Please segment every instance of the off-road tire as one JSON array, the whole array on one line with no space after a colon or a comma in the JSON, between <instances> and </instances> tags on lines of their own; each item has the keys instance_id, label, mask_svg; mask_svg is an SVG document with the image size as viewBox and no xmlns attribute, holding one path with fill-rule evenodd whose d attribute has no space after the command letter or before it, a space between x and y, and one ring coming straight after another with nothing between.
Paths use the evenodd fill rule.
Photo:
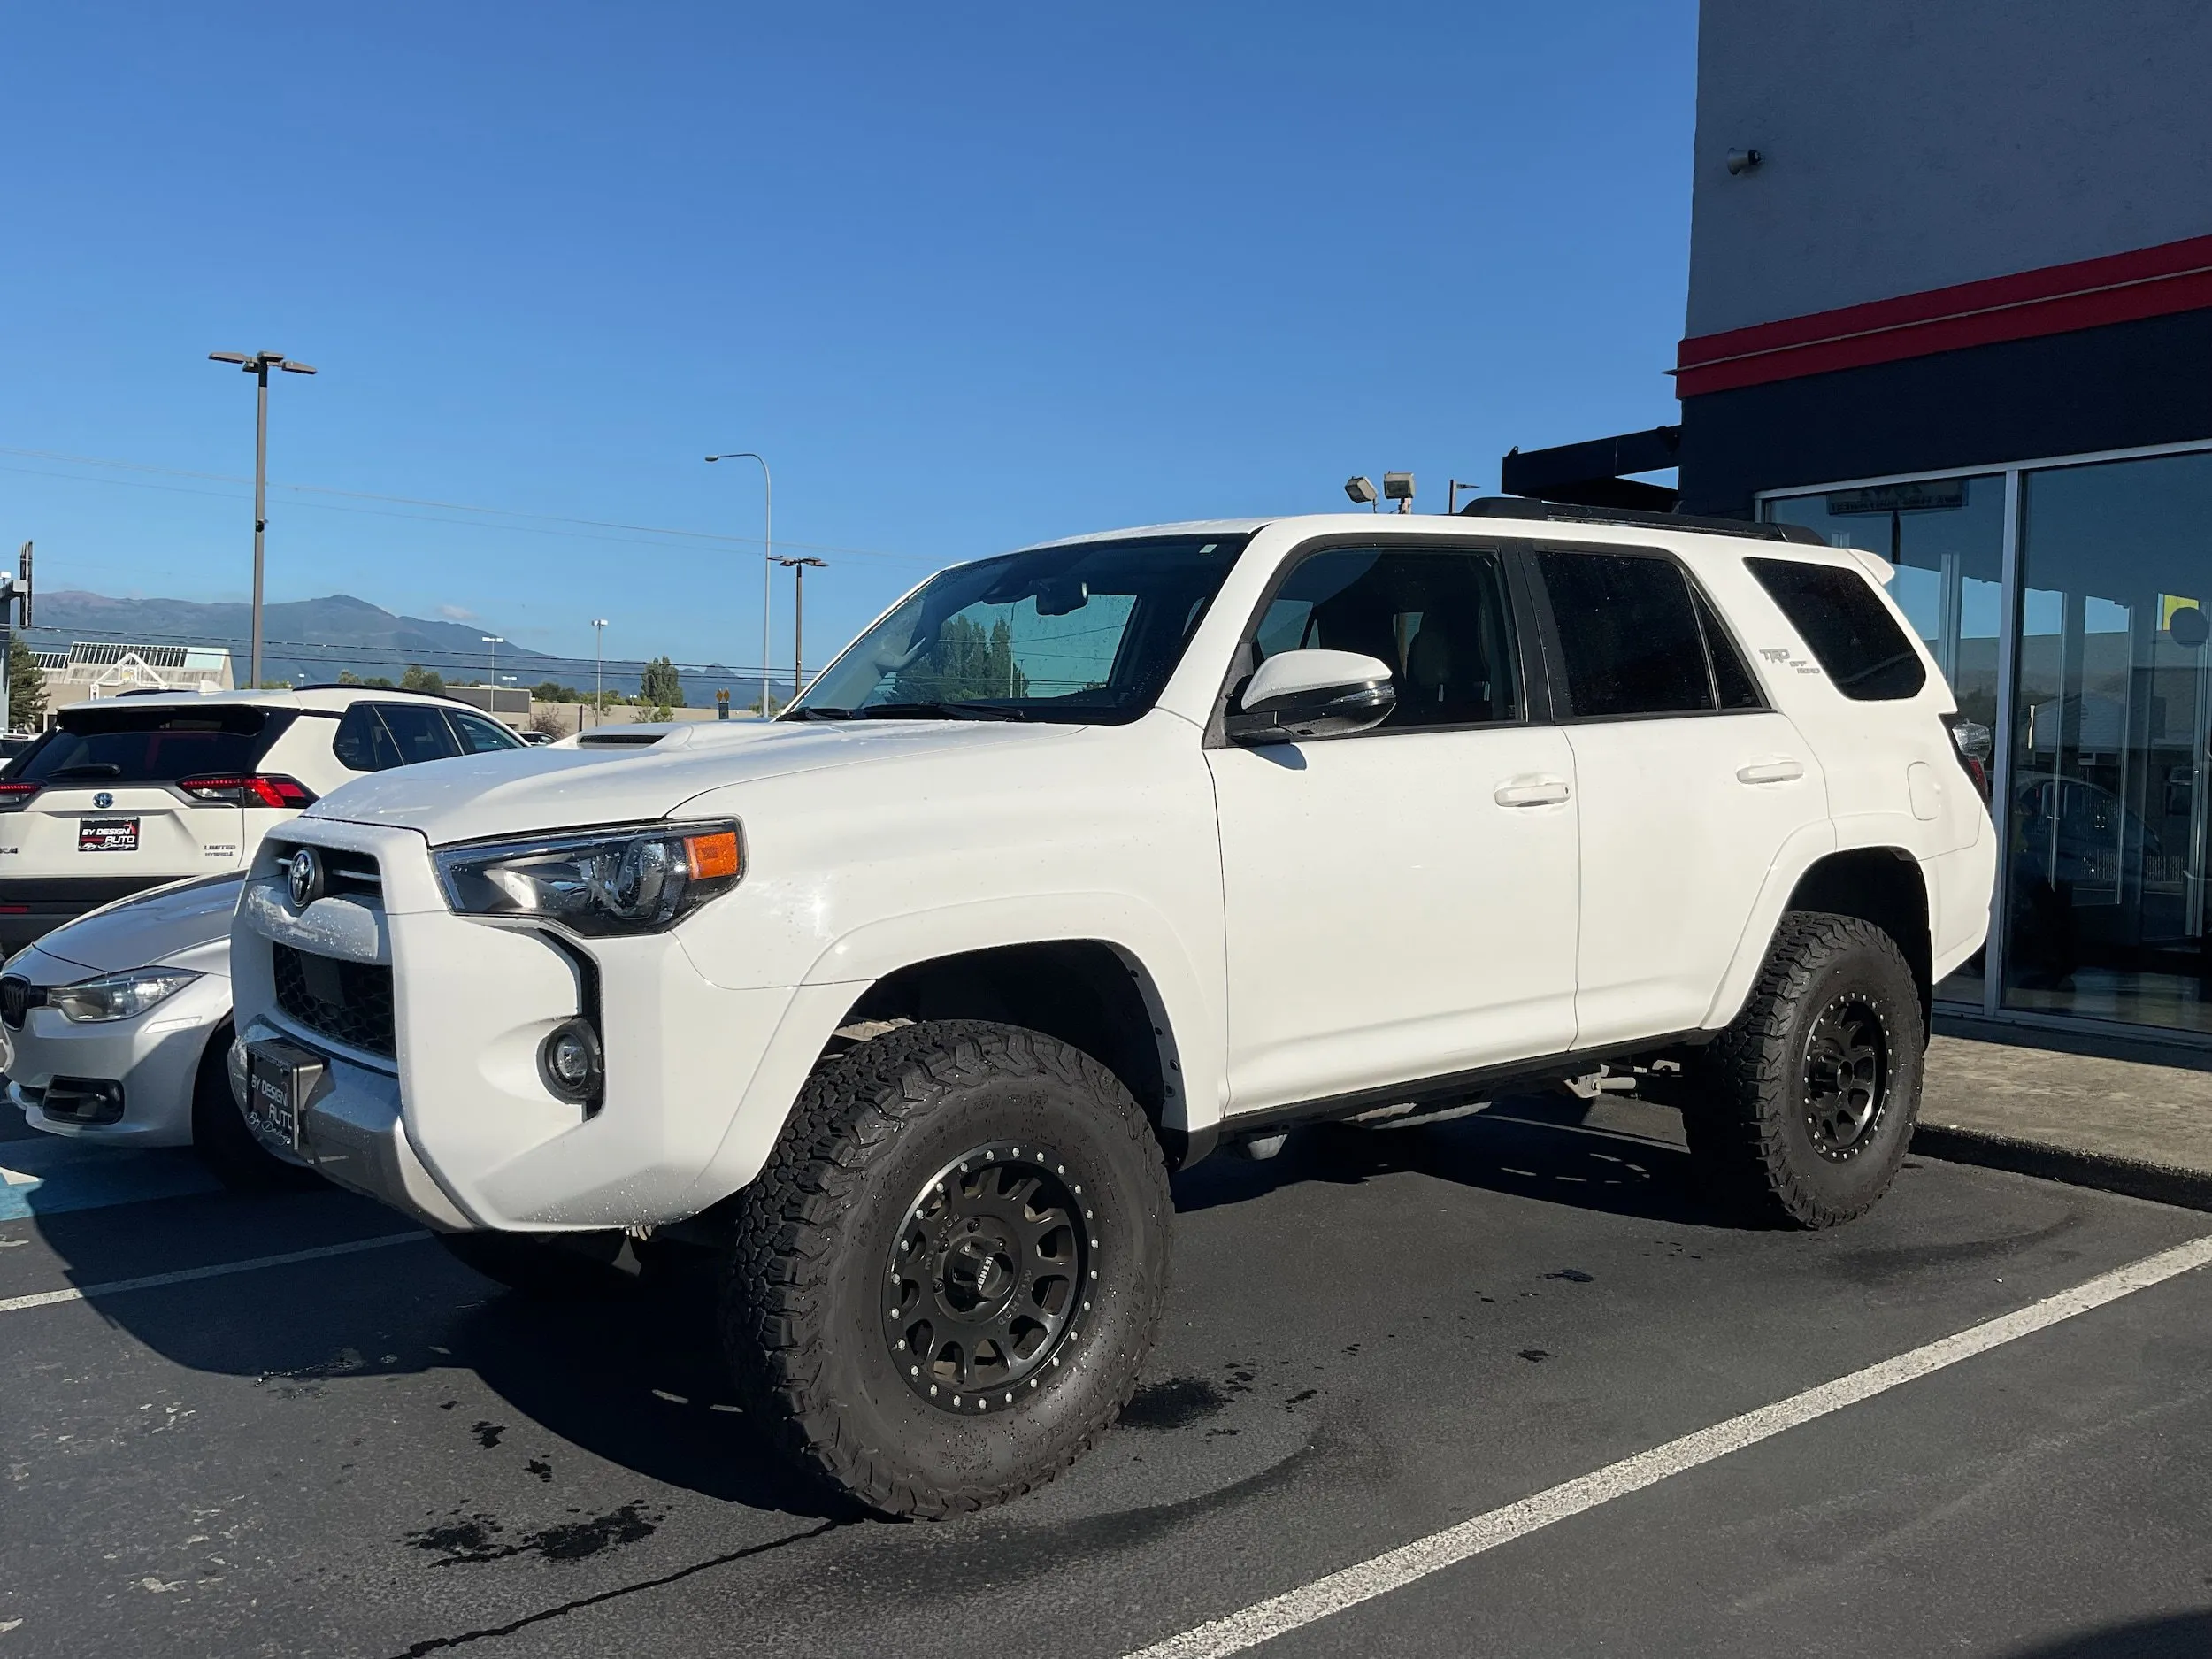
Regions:
<instances>
[{"instance_id":1,"label":"off-road tire","mask_svg":"<svg viewBox=\"0 0 2212 1659\"><path fill-rule=\"evenodd\" d=\"M191 1104L192 1145L199 1159L227 1187L238 1192L272 1192L320 1187L326 1183L309 1168L287 1163L262 1147L247 1126L229 1079L228 1057L234 1036L234 1026L227 1019L211 1033L196 1072Z\"/></svg>"},{"instance_id":2,"label":"off-road tire","mask_svg":"<svg viewBox=\"0 0 2212 1659\"><path fill-rule=\"evenodd\" d=\"M621 1233L574 1235L544 1235L522 1232L478 1231L437 1234L439 1240L452 1256L475 1271L526 1296L549 1301L603 1300L634 1289L637 1280L614 1263L624 1240Z\"/></svg>"},{"instance_id":3,"label":"off-road tire","mask_svg":"<svg viewBox=\"0 0 2212 1659\"><path fill-rule=\"evenodd\" d=\"M1171 1202L1162 1152L1143 1113L1118 1079L1092 1056L1037 1031L980 1021L919 1022L874 1038L821 1064L809 1081L765 1169L741 1197L720 1313L725 1348L746 1411L801 1470L843 1495L885 1514L939 1518L1003 1502L1051 1481L1093 1446L1126 1405L1156 1334L1168 1276ZM970 1417L922 1396L891 1351L884 1327L886 1268L933 1174L987 1144L1048 1148L1083 1195L1097 1277L1081 1286L1085 1309L1036 1387Z\"/></svg>"},{"instance_id":4,"label":"off-road tire","mask_svg":"<svg viewBox=\"0 0 2212 1659\"><path fill-rule=\"evenodd\" d=\"M1923 1082L1926 1036L1917 986L1901 950L1886 933L1861 918L1819 912L1786 914L1745 1005L1736 1019L1711 1043L1694 1052L1680 1091L1685 1126L1694 1171L1708 1196L1751 1219L1804 1228L1832 1227L1866 1213L1891 1185L1911 1139ZM1822 1134L1808 1115L1816 1108L1809 1079L1808 1050L1824 1012L1846 1004L1878 1023L1885 1075L1875 1116L1852 1147L1824 1152Z\"/></svg>"}]
</instances>

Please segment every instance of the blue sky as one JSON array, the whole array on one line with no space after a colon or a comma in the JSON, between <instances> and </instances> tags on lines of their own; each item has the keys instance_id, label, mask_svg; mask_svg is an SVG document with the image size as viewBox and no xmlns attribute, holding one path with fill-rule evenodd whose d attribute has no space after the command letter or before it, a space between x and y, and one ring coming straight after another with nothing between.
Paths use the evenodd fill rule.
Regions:
<instances>
[{"instance_id":1,"label":"blue sky","mask_svg":"<svg viewBox=\"0 0 2212 1659\"><path fill-rule=\"evenodd\" d=\"M10 157L0 187L11 241L0 307L0 542L36 538L42 586L213 600L247 594L251 452L251 382L206 352L273 348L322 371L272 386L272 479L270 520L270 597L349 592L401 611L480 618L522 645L588 657L591 616L609 616L608 655L752 664L760 654L757 541L761 506L757 468L702 464L709 449L762 449L776 467L776 534L832 562L808 583L809 658L816 661L933 565L1060 534L1191 517L1339 509L1346 475L1409 467L1432 511L1453 475L1494 488L1500 454L1671 420L1686 257L1694 41L1694 4L1461 4L917 8L910 6L15 6L0 21ZM777 661L790 653L787 576L778 587Z\"/></svg>"}]
</instances>

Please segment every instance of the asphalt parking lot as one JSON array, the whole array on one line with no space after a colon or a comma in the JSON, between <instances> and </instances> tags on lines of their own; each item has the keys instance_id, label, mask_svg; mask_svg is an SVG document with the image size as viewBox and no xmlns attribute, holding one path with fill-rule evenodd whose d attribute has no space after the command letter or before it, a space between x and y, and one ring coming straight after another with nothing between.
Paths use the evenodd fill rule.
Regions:
<instances>
[{"instance_id":1,"label":"asphalt parking lot","mask_svg":"<svg viewBox=\"0 0 2212 1659\"><path fill-rule=\"evenodd\" d=\"M394 1216L333 1191L247 1199L207 1190L166 1154L127 1178L50 1176L73 1204L0 1222L0 1655L1125 1655L1202 1630L1175 1652L1230 1652L1202 1626L1578 1477L2068 1291L2211 1233L2212 1217L1918 1157L1871 1217L1822 1236L1738 1230L1701 1210L1669 1145L1572 1126L1567 1102L1526 1102L1425 1130L1315 1133L1267 1164L1218 1159L1178 1179L1181 1247L1167 1331L1135 1405L1100 1452L1041 1497L952 1525L896 1525L829 1512L765 1463L717 1375L703 1322L680 1302L537 1306L493 1286L421 1240L341 1248L407 1234ZM1264 1653L2204 1655L2212 1637L2212 1272L2174 1275L1272 1636ZM54 1301L47 1294L315 1251L282 1264ZM42 1148L0 1138L0 1167L35 1161Z\"/></svg>"}]
</instances>

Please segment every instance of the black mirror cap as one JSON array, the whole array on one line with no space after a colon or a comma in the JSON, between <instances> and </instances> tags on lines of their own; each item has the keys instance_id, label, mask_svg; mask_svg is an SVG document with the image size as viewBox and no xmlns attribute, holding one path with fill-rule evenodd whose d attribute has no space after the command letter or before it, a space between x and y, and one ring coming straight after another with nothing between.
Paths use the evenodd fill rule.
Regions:
<instances>
[{"instance_id":1,"label":"black mirror cap","mask_svg":"<svg viewBox=\"0 0 2212 1659\"><path fill-rule=\"evenodd\" d=\"M1394 687L1387 679L1312 689L1268 700L1254 707L1230 711L1224 717L1223 734L1236 744L1256 745L1344 736L1371 729L1389 717L1397 701Z\"/></svg>"}]
</instances>

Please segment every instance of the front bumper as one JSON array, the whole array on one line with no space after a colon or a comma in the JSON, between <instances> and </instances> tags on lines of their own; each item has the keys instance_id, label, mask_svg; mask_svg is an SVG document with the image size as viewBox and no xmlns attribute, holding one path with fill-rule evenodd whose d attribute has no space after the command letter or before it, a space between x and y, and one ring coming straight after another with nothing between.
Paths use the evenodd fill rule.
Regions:
<instances>
[{"instance_id":1,"label":"front bumper","mask_svg":"<svg viewBox=\"0 0 2212 1659\"><path fill-rule=\"evenodd\" d=\"M334 1179L439 1227L549 1231L595 1229L680 1220L721 1194L696 1193L727 1141L758 1066L795 997L791 988L728 990L703 979L674 934L557 941L541 930L455 916L434 887L426 841L412 831L302 818L280 837L374 858L382 876L382 901L334 895L293 911L265 849L234 922L233 967L238 1022L249 1042L275 1036L330 1059L328 1079L301 1115L301 1153ZM355 1050L279 1003L271 948L389 966L394 1054ZM545 1086L537 1058L544 1038L569 1019L595 1014L605 1058L605 1092L595 1110L558 1098Z\"/></svg>"},{"instance_id":2,"label":"front bumper","mask_svg":"<svg viewBox=\"0 0 2212 1659\"><path fill-rule=\"evenodd\" d=\"M191 1145L193 1095L206 1044L230 1013L230 986L225 975L209 973L134 1019L77 1024L49 1006L30 1009L21 1029L7 1031L7 1095L31 1127L55 1134L152 1147ZM59 1079L66 1094L73 1083L116 1083L123 1090L123 1114L111 1123L84 1122L66 1115L48 1115L45 1101ZM10 971L43 987L88 978L90 971L33 951L10 962Z\"/></svg>"}]
</instances>

